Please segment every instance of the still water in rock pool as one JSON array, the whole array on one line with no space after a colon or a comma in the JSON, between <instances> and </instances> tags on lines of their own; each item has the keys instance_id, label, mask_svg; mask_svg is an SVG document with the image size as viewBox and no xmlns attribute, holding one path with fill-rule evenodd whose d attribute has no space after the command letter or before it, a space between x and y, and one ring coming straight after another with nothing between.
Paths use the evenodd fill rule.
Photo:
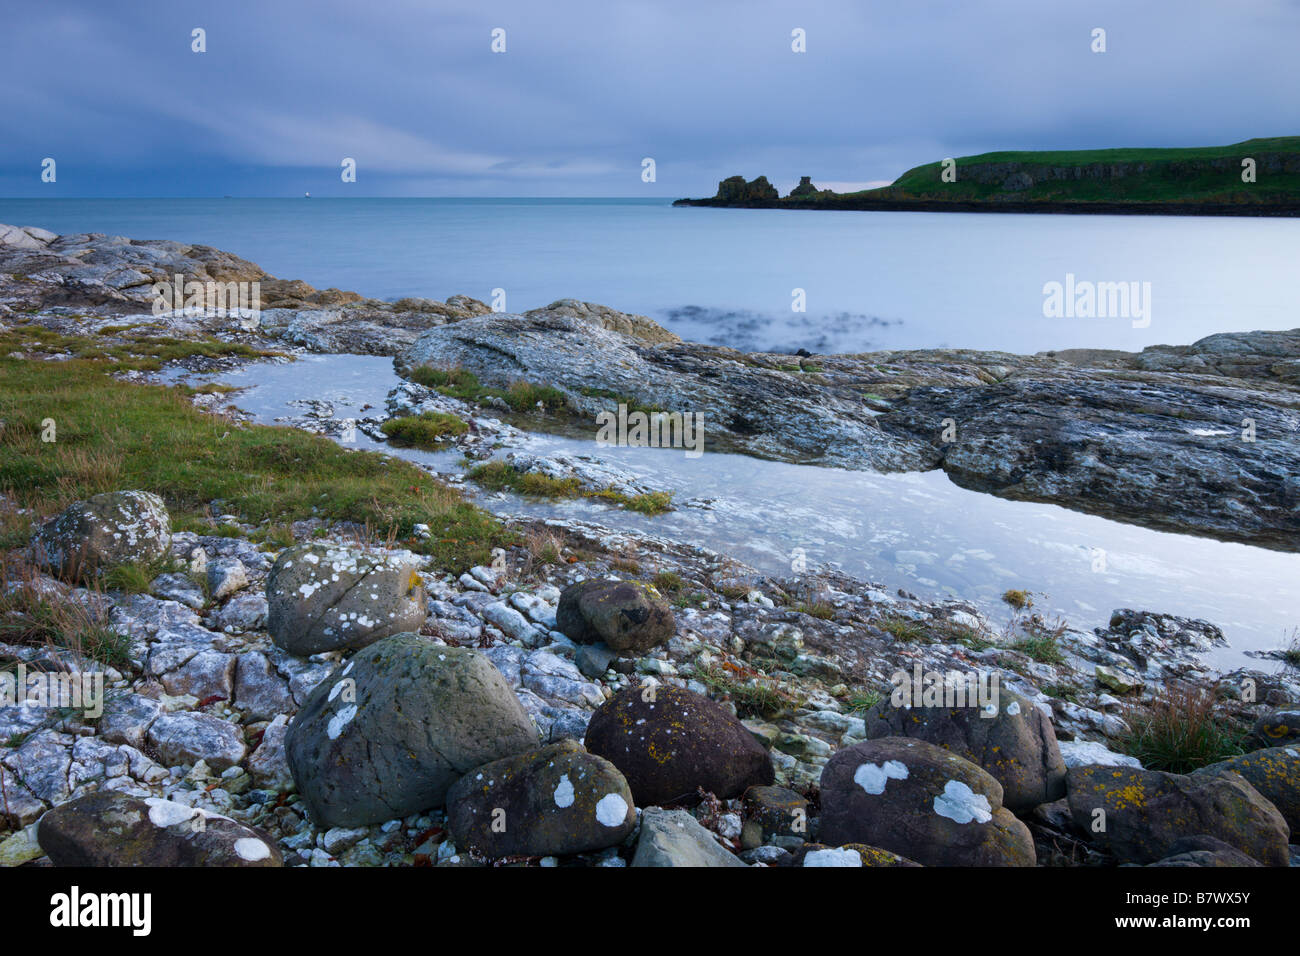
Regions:
<instances>
[{"instance_id":1,"label":"still water in rock pool","mask_svg":"<svg viewBox=\"0 0 1300 956\"><path fill-rule=\"evenodd\" d=\"M803 549L809 570L827 564L860 578L927 597L947 594L977 603L996 623L1009 617L999 598L1009 588L1026 588L1035 593L1035 606L1050 620L1058 614L1079 628L1105 625L1112 608L1129 607L1207 619L1222 628L1231 645L1206 657L1209 663L1224 668L1247 665L1272 669L1270 662L1246 658L1245 652L1285 647L1300 620L1294 589L1300 578L1300 556L1203 538L1154 531L1049 505L1008 501L957 487L942 473L880 474L771 462L738 455L708 452L706 417L704 456L694 459L677 449L596 447L594 425L586 439L533 432L526 449L532 455L589 455L674 493L676 510L653 517L588 500L542 501L491 495L467 485L480 504L500 514L584 519L615 529L639 530L716 550L772 574L789 575L795 549ZM328 402L336 419L382 416L387 393L400 382L388 357L313 354L288 364L253 364L233 372L201 377L245 388L233 401L263 424L305 415L304 401ZM459 451L432 453L383 445L357 431L356 448L381 448L449 475L465 471Z\"/></svg>"}]
</instances>

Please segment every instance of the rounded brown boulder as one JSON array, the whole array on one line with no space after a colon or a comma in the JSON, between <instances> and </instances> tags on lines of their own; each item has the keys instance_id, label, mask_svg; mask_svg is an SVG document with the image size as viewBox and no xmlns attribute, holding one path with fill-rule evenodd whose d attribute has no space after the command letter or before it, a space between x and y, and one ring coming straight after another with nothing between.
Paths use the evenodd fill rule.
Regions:
<instances>
[{"instance_id":1,"label":"rounded brown boulder","mask_svg":"<svg viewBox=\"0 0 1300 956\"><path fill-rule=\"evenodd\" d=\"M582 644L604 643L613 650L625 654L641 654L671 639L676 632L676 622L671 608L656 588L644 582L591 579L569 586L561 595L556 616L557 628L575 642Z\"/></svg>"},{"instance_id":2,"label":"rounded brown boulder","mask_svg":"<svg viewBox=\"0 0 1300 956\"><path fill-rule=\"evenodd\" d=\"M839 750L827 763L821 776L821 812L819 840L830 846L863 844L887 850L926 866L1033 866L1037 858L1029 829L1002 805L1003 788L991 774L956 754L924 741L899 737L885 737Z\"/></svg>"},{"instance_id":3,"label":"rounded brown boulder","mask_svg":"<svg viewBox=\"0 0 1300 956\"><path fill-rule=\"evenodd\" d=\"M549 746L489 763L466 774L449 790L446 798L449 828L458 847L470 849L489 857L568 855L598 850L621 843L633 830L636 820L632 794L624 777L610 761L587 753L577 741L566 739Z\"/></svg>"},{"instance_id":4,"label":"rounded brown boulder","mask_svg":"<svg viewBox=\"0 0 1300 956\"><path fill-rule=\"evenodd\" d=\"M724 799L740 796L749 786L772 784L775 772L769 755L738 719L718 704L698 694L671 686L643 686L624 689L595 712L588 726L585 741L588 752L607 758L625 775L638 806L694 802L698 788Z\"/></svg>"}]
</instances>

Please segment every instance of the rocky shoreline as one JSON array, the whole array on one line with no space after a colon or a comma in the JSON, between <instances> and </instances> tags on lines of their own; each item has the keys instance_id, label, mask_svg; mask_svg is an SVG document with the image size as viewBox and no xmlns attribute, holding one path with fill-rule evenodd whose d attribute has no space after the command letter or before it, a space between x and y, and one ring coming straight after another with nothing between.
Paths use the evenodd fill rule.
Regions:
<instances>
[{"instance_id":1,"label":"rocky shoreline","mask_svg":"<svg viewBox=\"0 0 1300 956\"><path fill-rule=\"evenodd\" d=\"M1197 657L1224 639L1214 624L1124 608L1092 634L1034 614L1031 595L1007 592L1007 621L993 621L962 601L929 601L821 569L775 579L708 550L568 519L514 524L517 540L461 574L412 549L434 531L415 524L409 541L375 541L360 527L319 519L297 521L276 535L214 501L210 533L173 530L166 504L148 489L123 488L50 515L27 514L33 537L6 554L5 621L54 606L123 641L112 667L78 649L8 639L0 648L6 669L102 675L102 715L29 703L0 707L0 772L7 832L0 834L3 864L336 865L1294 865L1300 851L1288 843L1300 817L1300 679L1293 671L1213 673ZM468 369L486 389L529 379L561 391L572 414L588 419L619 404L705 413L726 426L725 448L844 467L946 470L1005 496L1155 513L1162 525L1295 550L1295 407L1300 333L1250 333L1146 352L1020 356L946 351L810 357L751 355L684 343L646 318L570 300L522 315L496 315L475 300L380 302L280 281L216 249L0 228L0 331L38 327L49 334L11 361L58 363L77 334L111 347L138 321L179 340L209 336L262 349L390 354L408 376L425 367ZM1188 692L1241 734L1237 753L1182 773L1147 769L1129 753L1135 734ZM272 306L251 329L218 315L147 316L151 280L178 272L269 286ZM383 420L431 411L465 420L465 445L489 452L510 425L470 412L473 402L409 381L365 430L381 437ZM1245 450L1168 427L1167 420L1218 430L1239 405L1254 410L1258 439ZM157 571L131 590L106 586L102 571L128 565ZM973 706L943 697L967 676L997 688ZM900 673L940 696L897 707ZM950 450L929 433L956 416L960 438ZM187 356L193 368L248 360ZM218 412L226 400L207 392L191 399Z\"/></svg>"}]
</instances>

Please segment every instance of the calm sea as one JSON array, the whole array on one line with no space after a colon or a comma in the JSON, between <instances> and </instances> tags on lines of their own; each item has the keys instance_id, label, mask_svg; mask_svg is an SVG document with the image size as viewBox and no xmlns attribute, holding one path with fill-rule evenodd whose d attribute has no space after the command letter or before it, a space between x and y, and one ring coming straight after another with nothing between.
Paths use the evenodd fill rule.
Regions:
<instances>
[{"instance_id":1,"label":"calm sea","mask_svg":"<svg viewBox=\"0 0 1300 956\"><path fill-rule=\"evenodd\" d=\"M1070 347L1136 349L1156 343L1182 344L1215 332L1299 326L1300 220L1167 217L931 214L673 208L663 200L602 199L303 199L126 199L0 200L0 222L40 226L61 233L89 231L208 244L251 259L272 274L385 299L464 293L486 301L502 288L507 311L523 311L569 296L651 316L689 339L755 349L848 352L882 348L973 347L1025 352ZM1134 329L1134 317L1045 318L1044 284L1076 282L1127 282L1149 289L1149 326ZM796 290L802 290L806 311L795 311Z\"/></svg>"}]
</instances>

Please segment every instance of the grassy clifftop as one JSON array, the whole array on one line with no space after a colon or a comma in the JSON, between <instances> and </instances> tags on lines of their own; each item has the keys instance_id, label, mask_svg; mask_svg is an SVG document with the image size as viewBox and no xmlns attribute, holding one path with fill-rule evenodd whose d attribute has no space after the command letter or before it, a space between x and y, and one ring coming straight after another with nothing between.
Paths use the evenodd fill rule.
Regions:
<instances>
[{"instance_id":1,"label":"grassy clifftop","mask_svg":"<svg viewBox=\"0 0 1300 956\"><path fill-rule=\"evenodd\" d=\"M1145 148L1063 151L1002 151L929 163L907 171L888 187L843 194L818 189L805 181L789 197L775 198L775 190L736 189L734 176L711 200L680 200L681 205L744 206L772 208L1004 210L1008 211L1189 212L1258 215L1300 215L1300 136L1250 140L1226 146L1164 149ZM1248 160L1253 161L1253 181L1243 180Z\"/></svg>"}]
</instances>

